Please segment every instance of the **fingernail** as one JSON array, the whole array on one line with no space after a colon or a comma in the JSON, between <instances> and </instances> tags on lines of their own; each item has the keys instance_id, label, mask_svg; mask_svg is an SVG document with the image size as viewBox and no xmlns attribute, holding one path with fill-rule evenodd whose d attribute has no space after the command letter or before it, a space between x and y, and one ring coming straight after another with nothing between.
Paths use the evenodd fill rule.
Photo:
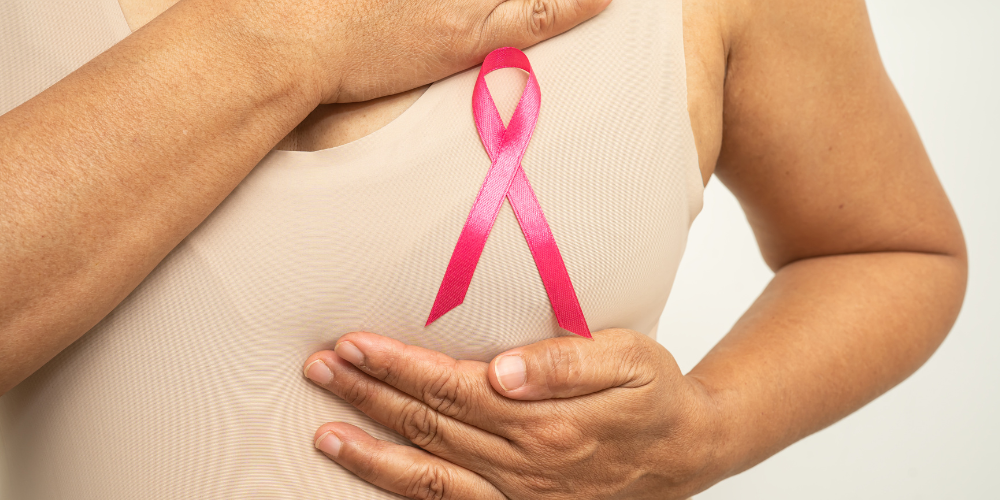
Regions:
<instances>
[{"instance_id":1,"label":"fingernail","mask_svg":"<svg viewBox=\"0 0 1000 500\"><path fill-rule=\"evenodd\" d=\"M495 373L502 388L506 391L512 391L524 385L526 378L526 367L522 357L515 355L506 355L499 358L495 364Z\"/></svg>"},{"instance_id":2,"label":"fingernail","mask_svg":"<svg viewBox=\"0 0 1000 500\"><path fill-rule=\"evenodd\" d=\"M337 457L342 443L336 435L331 432L326 432L315 442L315 447L321 451L333 457Z\"/></svg>"},{"instance_id":3,"label":"fingernail","mask_svg":"<svg viewBox=\"0 0 1000 500\"><path fill-rule=\"evenodd\" d=\"M333 378L333 374L326 364L321 360L317 359L308 365L304 371L306 377L320 385L327 385Z\"/></svg>"},{"instance_id":4,"label":"fingernail","mask_svg":"<svg viewBox=\"0 0 1000 500\"><path fill-rule=\"evenodd\" d=\"M338 343L334 351L342 358L356 366L362 366L364 362L364 357L361 351L352 343L348 341Z\"/></svg>"}]
</instances>

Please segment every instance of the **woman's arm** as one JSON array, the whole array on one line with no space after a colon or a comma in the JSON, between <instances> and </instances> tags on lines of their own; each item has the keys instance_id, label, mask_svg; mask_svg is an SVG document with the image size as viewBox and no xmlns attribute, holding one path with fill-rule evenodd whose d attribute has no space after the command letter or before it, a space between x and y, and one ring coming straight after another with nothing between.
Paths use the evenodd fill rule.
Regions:
<instances>
[{"instance_id":1,"label":"woman's arm","mask_svg":"<svg viewBox=\"0 0 1000 500\"><path fill-rule=\"evenodd\" d=\"M552 0L539 12L527 1L412 2L391 8L382 2L352 2L264 0L183 0L140 30L39 95L0 118L0 394L17 384L103 318L189 233L226 197L255 164L319 103L369 99L419 86L476 64L490 49L504 45L527 46L562 32L603 10L607 0L579 2Z\"/></svg>"},{"instance_id":2,"label":"woman's arm","mask_svg":"<svg viewBox=\"0 0 1000 500\"><path fill-rule=\"evenodd\" d=\"M222 2L184 2L31 100L0 117L0 189L3 194L0 231L0 393L11 388L84 333L120 302L177 243L199 224L268 150L319 102L319 89L302 69L305 60L282 39L253 38L252 20Z\"/></svg>"},{"instance_id":3,"label":"woman's arm","mask_svg":"<svg viewBox=\"0 0 1000 500\"><path fill-rule=\"evenodd\" d=\"M928 159L914 125L881 64L863 1L833 2L784 0L764 3L735 3L725 88L724 134L716 173L740 201L755 232L766 262L776 271L775 278L733 329L688 375L705 386L719 411L723 447L716 451L725 476L745 470L793 442L846 416L906 378L927 360L948 333L963 301L967 270L966 252L960 226Z\"/></svg>"},{"instance_id":4,"label":"woman's arm","mask_svg":"<svg viewBox=\"0 0 1000 500\"><path fill-rule=\"evenodd\" d=\"M718 159L717 174L741 201L768 264L777 271L773 281L726 337L686 376L664 348L638 332L616 329L594 332L593 341L570 337L553 338L502 353L489 364L461 360L365 332L352 332L339 339L334 351L321 351L307 358L304 375L423 448L419 450L378 440L346 422L326 423L315 432L316 446L332 459L371 483L416 498L462 498L456 491L480 491L480 498L631 498L683 499L750 467L797 440L842 418L903 380L928 359L950 329L963 299L967 268L962 232L908 115L881 64L862 1L779 0L768 2L686 2L686 41L704 41L688 47L690 111L705 174Z\"/></svg>"}]
</instances>

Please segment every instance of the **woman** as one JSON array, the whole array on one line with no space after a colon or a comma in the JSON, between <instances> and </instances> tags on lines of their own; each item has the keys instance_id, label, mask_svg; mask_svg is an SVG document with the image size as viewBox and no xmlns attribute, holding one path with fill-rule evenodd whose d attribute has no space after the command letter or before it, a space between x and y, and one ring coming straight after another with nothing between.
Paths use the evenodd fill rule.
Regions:
<instances>
[{"instance_id":1,"label":"woman","mask_svg":"<svg viewBox=\"0 0 1000 500\"><path fill-rule=\"evenodd\" d=\"M683 498L754 464L864 404L917 369L946 334L961 302L966 267L961 233L906 114L880 66L862 4L698 2L616 2L583 26L526 50L543 91L542 112L523 164L562 251L596 341L560 337L515 220L501 213L464 304L424 330L428 308L486 166L465 170L465 164L485 161L467 110L475 70L381 103L383 117L324 130L337 110L321 109L288 135L319 102L350 102L408 89L475 64L490 47L532 44L602 10L601 5L505 4L467 7L236 3L184 0L92 62L1 118L5 164L3 364L5 423L19 483L29 494L103 498L391 496L462 498L541 497ZM651 339L691 220L700 205L700 184L714 172L740 197L776 278L724 341L685 377ZM534 38L483 41L470 26L501 26L518 16L542 21ZM501 113L509 116L521 88L511 74L495 89ZM297 378L301 356L337 343L306 360L306 375L344 399L330 398ZM313 434L318 446L357 478L293 439L333 419ZM111 315L104 317L159 262L159 266ZM269 150L283 138L282 148L316 150L314 155ZM62 349L103 317L104 321L69 349ZM427 451L392 444L404 442L394 430ZM468 17L435 23L445 11Z\"/></svg>"}]
</instances>

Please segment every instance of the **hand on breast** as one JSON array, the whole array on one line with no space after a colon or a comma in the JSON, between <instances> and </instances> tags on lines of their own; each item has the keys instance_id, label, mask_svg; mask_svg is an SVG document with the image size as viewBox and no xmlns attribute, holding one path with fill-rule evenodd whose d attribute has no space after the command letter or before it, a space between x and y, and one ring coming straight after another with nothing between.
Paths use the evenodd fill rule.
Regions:
<instances>
[{"instance_id":1,"label":"hand on breast","mask_svg":"<svg viewBox=\"0 0 1000 500\"><path fill-rule=\"evenodd\" d=\"M717 417L697 381L683 376L670 354L654 340L630 330L614 329L595 332L592 340L574 337L553 338L502 353L490 363L455 360L445 355L366 332L355 332L341 337L334 350L311 355L304 368L307 377L419 446L422 450L375 439L356 426L331 421L315 432L316 446L337 463L379 487L413 498L541 499L560 498L637 498L682 499L703 488L703 482L712 477L713 422Z\"/></svg>"}]
</instances>

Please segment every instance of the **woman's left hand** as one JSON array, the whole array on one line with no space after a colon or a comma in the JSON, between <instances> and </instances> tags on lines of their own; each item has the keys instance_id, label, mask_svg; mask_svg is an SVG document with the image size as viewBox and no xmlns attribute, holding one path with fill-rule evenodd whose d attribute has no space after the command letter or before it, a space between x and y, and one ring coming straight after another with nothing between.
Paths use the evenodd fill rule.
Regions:
<instances>
[{"instance_id":1,"label":"woman's left hand","mask_svg":"<svg viewBox=\"0 0 1000 500\"><path fill-rule=\"evenodd\" d=\"M594 333L593 341L577 337L553 338L505 352L488 363L456 360L443 354L365 332L352 332L339 339L334 351L321 351L309 357L304 368L307 377L419 446L423 450L375 439L354 425L333 422L322 425L315 434L316 446L334 461L376 486L416 499L685 498L713 483L717 428L710 398L697 381L683 376L670 353L652 339L631 330L611 329Z\"/></svg>"}]
</instances>

